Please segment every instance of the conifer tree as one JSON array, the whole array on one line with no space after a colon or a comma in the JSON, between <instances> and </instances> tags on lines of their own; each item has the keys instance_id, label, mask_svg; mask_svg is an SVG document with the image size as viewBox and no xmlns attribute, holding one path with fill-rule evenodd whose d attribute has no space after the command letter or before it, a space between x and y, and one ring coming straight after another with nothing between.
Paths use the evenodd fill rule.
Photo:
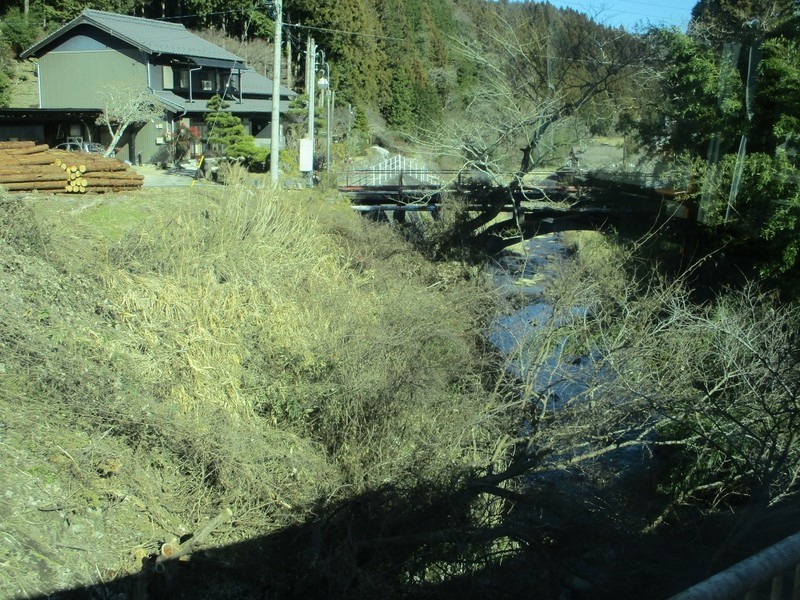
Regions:
<instances>
[{"instance_id":1,"label":"conifer tree","mask_svg":"<svg viewBox=\"0 0 800 600\"><path fill-rule=\"evenodd\" d=\"M207 103L208 108L213 111L206 116L206 122L208 126L207 142L213 147L231 158L237 159L242 158L249 168L264 168L265 161L269 154L269 149L255 146L255 138L247 133L245 128L240 119L225 109L229 106L219 95L214 95Z\"/></svg>"}]
</instances>

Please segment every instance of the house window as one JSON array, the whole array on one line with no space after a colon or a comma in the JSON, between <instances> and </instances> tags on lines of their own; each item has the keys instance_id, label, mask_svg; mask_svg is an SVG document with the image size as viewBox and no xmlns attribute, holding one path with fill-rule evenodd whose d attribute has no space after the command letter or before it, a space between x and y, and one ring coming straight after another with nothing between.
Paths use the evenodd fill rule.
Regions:
<instances>
[{"instance_id":1,"label":"house window","mask_svg":"<svg viewBox=\"0 0 800 600\"><path fill-rule=\"evenodd\" d=\"M163 65L162 69L163 89L173 89L174 85L173 74L173 68L169 65Z\"/></svg>"},{"instance_id":2,"label":"house window","mask_svg":"<svg viewBox=\"0 0 800 600\"><path fill-rule=\"evenodd\" d=\"M231 72L221 72L221 81L219 89L223 91L226 97L240 101L239 72L229 71Z\"/></svg>"},{"instance_id":3,"label":"house window","mask_svg":"<svg viewBox=\"0 0 800 600\"><path fill-rule=\"evenodd\" d=\"M180 89L188 89L188 70L182 69L175 69L173 72L176 85L173 87Z\"/></svg>"},{"instance_id":4,"label":"house window","mask_svg":"<svg viewBox=\"0 0 800 600\"><path fill-rule=\"evenodd\" d=\"M202 80L201 85L203 91L211 91L213 88L213 84L211 80Z\"/></svg>"}]
</instances>

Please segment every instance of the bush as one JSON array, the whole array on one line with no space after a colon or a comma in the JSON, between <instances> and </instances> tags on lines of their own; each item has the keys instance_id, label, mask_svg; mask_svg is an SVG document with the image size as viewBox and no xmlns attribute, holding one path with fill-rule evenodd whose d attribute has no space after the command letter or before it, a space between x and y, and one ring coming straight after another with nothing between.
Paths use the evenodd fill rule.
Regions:
<instances>
[{"instance_id":1,"label":"bush","mask_svg":"<svg viewBox=\"0 0 800 600\"><path fill-rule=\"evenodd\" d=\"M28 18L17 8L11 8L3 18L0 27L3 37L17 55L29 47L33 45L39 35L40 31L36 23L33 19Z\"/></svg>"},{"instance_id":2,"label":"bush","mask_svg":"<svg viewBox=\"0 0 800 600\"><path fill-rule=\"evenodd\" d=\"M0 198L0 239L20 253L32 253L39 254L44 251L49 237L47 231L42 229L29 205L19 198L15 198Z\"/></svg>"},{"instance_id":3,"label":"bush","mask_svg":"<svg viewBox=\"0 0 800 600\"><path fill-rule=\"evenodd\" d=\"M212 148L216 147L231 159L239 161L249 169L256 171L266 171L266 160L269 155L269 149L257 146L254 137L247 134L244 126L239 118L224 109L229 105L223 101L220 96L215 95L208 102L209 108L215 111L206 115L206 121L209 125L209 129L207 142Z\"/></svg>"},{"instance_id":4,"label":"bush","mask_svg":"<svg viewBox=\"0 0 800 600\"><path fill-rule=\"evenodd\" d=\"M249 170L257 172L263 172L268 170L268 160L270 153L270 149L255 145L255 137L247 135L227 146L225 153L229 158L236 160L240 160Z\"/></svg>"},{"instance_id":5,"label":"bush","mask_svg":"<svg viewBox=\"0 0 800 600\"><path fill-rule=\"evenodd\" d=\"M775 157L762 153L753 153L744 156L740 164L737 155L730 154L722 157L718 165L708 166L702 161L694 161L694 180L701 183L695 193L700 201L700 219L720 233L731 235L735 243L759 255L763 273L769 275L779 275L797 268L800 249L797 232L800 227L800 170L792 164L786 153L778 153ZM739 170L738 192L731 204L732 183L736 178L737 166Z\"/></svg>"},{"instance_id":6,"label":"bush","mask_svg":"<svg viewBox=\"0 0 800 600\"><path fill-rule=\"evenodd\" d=\"M299 165L299 153L297 150L285 149L280 151L280 162L281 170L286 173L298 173Z\"/></svg>"}]
</instances>

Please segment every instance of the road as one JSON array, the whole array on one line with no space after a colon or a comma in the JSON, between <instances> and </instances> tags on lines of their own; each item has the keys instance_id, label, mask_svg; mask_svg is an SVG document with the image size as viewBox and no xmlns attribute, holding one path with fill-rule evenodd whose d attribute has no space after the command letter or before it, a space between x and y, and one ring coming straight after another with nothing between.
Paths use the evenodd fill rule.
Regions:
<instances>
[{"instance_id":1,"label":"road","mask_svg":"<svg viewBox=\"0 0 800 600\"><path fill-rule=\"evenodd\" d=\"M143 187L182 187L189 186L196 172L193 164L188 163L182 168L178 168L162 169L152 165L132 166L131 169L144 176ZM205 180L201 180L203 185L211 185L212 182Z\"/></svg>"}]
</instances>

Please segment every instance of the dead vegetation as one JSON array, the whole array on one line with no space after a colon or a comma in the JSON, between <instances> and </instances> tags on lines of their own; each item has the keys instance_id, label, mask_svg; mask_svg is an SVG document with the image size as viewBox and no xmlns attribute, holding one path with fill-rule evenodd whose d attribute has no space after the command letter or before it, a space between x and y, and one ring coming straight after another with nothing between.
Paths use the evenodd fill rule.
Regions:
<instances>
[{"instance_id":1,"label":"dead vegetation","mask_svg":"<svg viewBox=\"0 0 800 600\"><path fill-rule=\"evenodd\" d=\"M504 417L487 384L475 335L488 294L478 279L468 283L422 261L395 235L364 222L346 208L308 198L289 200L235 185L220 190L194 192L190 199L158 198L135 216L132 198L67 202L44 197L2 197L0 213L0 459L7 489L0 501L0 566L0 597L30 597L80 585L102 586L121 575L141 573L165 547L173 550L223 512L231 514L205 533L204 549L250 539L304 521L320 507L391 485L408 490L447 480L460 470L487 462Z\"/></svg>"},{"instance_id":2,"label":"dead vegetation","mask_svg":"<svg viewBox=\"0 0 800 600\"><path fill-rule=\"evenodd\" d=\"M757 524L761 542L785 535L786 519L766 505L740 510L747 491L737 477L724 497L715 456L754 479L796 471L796 312L781 310L756 293L696 307L677 284L628 277L620 249L590 237L569 261L554 260L543 298L551 309L510 327L520 343L505 372L482 348L480 328L498 308L479 271L463 265L427 263L388 227L371 225L334 200L303 195L278 197L233 178L230 186L99 197L3 196L0 209L0 466L5 485L0 502L0 597L35 597L77 587L71 598L148 598L382 597L522 597L620 598L634 590L645 598L679 590L709 574L706 568L755 547L725 538L732 526ZM721 451L741 438L738 422L783 452L767 463L756 445ZM796 498L795 479L776 478L770 485L785 506ZM709 365L717 365L732 393L720 404ZM756 414L766 427L739 418ZM709 395L695 384L707 376Z\"/></svg>"}]
</instances>

